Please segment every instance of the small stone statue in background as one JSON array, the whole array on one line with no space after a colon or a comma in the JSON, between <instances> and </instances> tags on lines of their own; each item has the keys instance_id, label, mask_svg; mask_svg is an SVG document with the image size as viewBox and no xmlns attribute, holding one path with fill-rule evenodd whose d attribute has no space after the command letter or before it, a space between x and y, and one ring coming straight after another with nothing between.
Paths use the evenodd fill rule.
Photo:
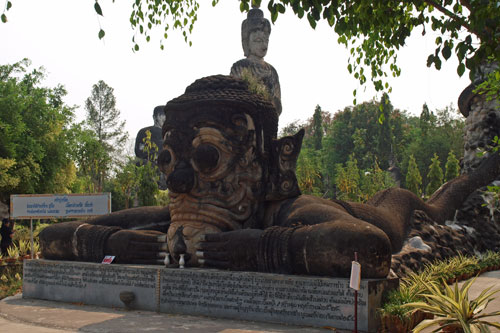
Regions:
<instances>
[{"instance_id":1,"label":"small stone statue in background","mask_svg":"<svg viewBox=\"0 0 500 333\"><path fill-rule=\"evenodd\" d=\"M143 140L146 136L146 131L150 130L151 134L151 141L157 145L159 152L162 148L163 141L162 134L162 127L165 120L165 115L163 110L164 106L162 105L154 108L153 118L154 120L154 125L140 129L136 137L135 146L135 154L138 159L146 161L148 160L148 153L144 149L145 144Z\"/></svg>"},{"instance_id":2,"label":"small stone statue in background","mask_svg":"<svg viewBox=\"0 0 500 333\"><path fill-rule=\"evenodd\" d=\"M151 142L155 144L158 148L158 151L154 154L150 153L149 159L155 166L158 152L162 150L163 142L162 131L162 127L165 120L164 106L161 105L154 108L153 117L154 121L154 125L140 129L136 137L135 146L135 154L138 160L139 165L145 164L148 160L148 152L144 148L145 146L144 139L147 135L146 132L150 130L151 136ZM159 173L160 178L158 182L159 188L163 190L166 189L166 184L165 179L163 174Z\"/></svg>"},{"instance_id":3,"label":"small stone statue in background","mask_svg":"<svg viewBox=\"0 0 500 333\"><path fill-rule=\"evenodd\" d=\"M263 12L258 7L254 7L247 13L247 19L242 22L242 43L244 54L246 58L238 61L232 65L230 75L239 78L244 78L246 71L261 82L266 88L270 100L274 106L279 116L282 110L281 101L281 95L279 79L277 72L273 66L263 60L267 53L269 38L271 31L271 26L269 21L263 17Z\"/></svg>"}]
</instances>

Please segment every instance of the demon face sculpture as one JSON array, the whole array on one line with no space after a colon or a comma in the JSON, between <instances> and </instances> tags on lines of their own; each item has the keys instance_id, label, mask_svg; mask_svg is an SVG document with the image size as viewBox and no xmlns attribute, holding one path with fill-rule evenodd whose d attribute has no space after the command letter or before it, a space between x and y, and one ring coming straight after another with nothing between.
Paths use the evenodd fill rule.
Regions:
<instances>
[{"instance_id":1,"label":"demon face sculpture","mask_svg":"<svg viewBox=\"0 0 500 333\"><path fill-rule=\"evenodd\" d=\"M275 139L277 128L277 113L270 103L249 93L245 83L225 76L215 76L197 81L187 89L184 95L168 103L165 109L166 119L163 128L164 144L158 160L161 171L166 175L170 198L171 225L168 231L168 242L169 252L175 256L185 252L189 265L197 265L195 253L198 245L206 234L250 228L256 228L262 219L263 203L267 192L272 193L275 186L269 182L271 174L279 182L279 168L274 167L279 161L270 154L274 148L284 152L284 155L293 155L294 151L288 142L283 149ZM293 188L298 195L295 176L283 178L278 186L288 193ZM293 157L291 162L281 163L285 169L295 168Z\"/></svg>"}]
</instances>

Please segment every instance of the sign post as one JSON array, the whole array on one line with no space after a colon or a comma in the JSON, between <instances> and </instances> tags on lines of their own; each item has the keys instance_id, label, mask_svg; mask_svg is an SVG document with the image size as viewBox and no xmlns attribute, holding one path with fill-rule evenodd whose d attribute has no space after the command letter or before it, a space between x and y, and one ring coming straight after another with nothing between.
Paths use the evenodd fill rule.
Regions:
<instances>
[{"instance_id":1,"label":"sign post","mask_svg":"<svg viewBox=\"0 0 500 333\"><path fill-rule=\"evenodd\" d=\"M30 219L30 235L31 255L31 259L34 259L34 249L33 232L33 225L32 220L34 219Z\"/></svg>"},{"instance_id":2,"label":"sign post","mask_svg":"<svg viewBox=\"0 0 500 333\"><path fill-rule=\"evenodd\" d=\"M34 257L33 222L33 218L43 219L56 218L77 218L101 215L107 214L111 212L111 193L99 193L97 194L43 194L21 195L11 195L10 206L10 214L12 219L30 219L30 232L31 254L31 259L35 258Z\"/></svg>"},{"instance_id":3,"label":"sign post","mask_svg":"<svg viewBox=\"0 0 500 333\"><path fill-rule=\"evenodd\" d=\"M44 194L22 195L11 195L11 199L10 208L11 218L18 219L31 219L36 218L40 219L57 218L77 218L101 215L107 214L111 212L111 193L99 193L97 194Z\"/></svg>"},{"instance_id":4,"label":"sign post","mask_svg":"<svg viewBox=\"0 0 500 333\"><path fill-rule=\"evenodd\" d=\"M361 266L358 261L357 251L354 254L354 261L352 261L351 273L350 280L350 288L354 289L354 318L355 316L354 323L354 332L356 333L358 332L357 328L358 316L357 310L358 292L359 288L360 290L361 274Z\"/></svg>"}]
</instances>

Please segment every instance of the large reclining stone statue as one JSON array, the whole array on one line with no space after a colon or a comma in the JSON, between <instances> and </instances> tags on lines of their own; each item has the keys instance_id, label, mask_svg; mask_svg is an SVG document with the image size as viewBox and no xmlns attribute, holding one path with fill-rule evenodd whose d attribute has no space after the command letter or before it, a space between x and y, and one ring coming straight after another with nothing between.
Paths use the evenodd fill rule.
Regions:
<instances>
[{"instance_id":1,"label":"large reclining stone statue","mask_svg":"<svg viewBox=\"0 0 500 333\"><path fill-rule=\"evenodd\" d=\"M249 92L244 81L228 76L213 76L198 80L188 87L183 95L167 103L165 110L166 120L163 127L163 149L157 162L167 179L171 204L167 207L144 207L125 210L88 220L56 224L45 229L40 235L43 256L47 259L101 261L104 255L114 255L118 263L160 264L168 251L176 262L184 254L188 266L203 266L239 270L336 276L348 276L355 250L358 254L364 277L385 277L389 272L392 254L400 250L406 237L414 210L423 210L434 220L442 223L451 217L470 192L495 178L500 172L499 154L494 154L471 174L462 176L443 185L426 204L408 190L394 188L380 192L367 204L325 200L317 197L300 194L294 171L304 132L277 140L278 114L271 103Z\"/></svg>"}]
</instances>

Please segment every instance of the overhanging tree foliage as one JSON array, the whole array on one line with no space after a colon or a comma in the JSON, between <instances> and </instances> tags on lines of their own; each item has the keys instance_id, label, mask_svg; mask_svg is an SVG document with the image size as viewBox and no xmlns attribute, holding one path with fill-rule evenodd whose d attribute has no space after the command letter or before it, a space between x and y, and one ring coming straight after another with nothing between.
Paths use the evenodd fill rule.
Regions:
<instances>
[{"instance_id":1,"label":"overhanging tree foliage","mask_svg":"<svg viewBox=\"0 0 500 333\"><path fill-rule=\"evenodd\" d=\"M435 40L436 47L434 52L427 56L427 65L440 69L443 61L448 60L454 54L458 61L457 72L461 77L467 67L473 75L481 63L488 59L500 62L500 6L497 1L445 0L409 0L405 1L365 0L342 1L336 0L270 0L262 3L269 11L272 22L276 22L278 15L290 10L300 18L306 17L311 27L315 28L318 22L323 20L327 22L339 36L338 41L350 49L352 55L347 68L363 85L370 77L377 90L390 89L387 82L388 73L398 77L401 71L397 64L397 54L399 49L404 46L411 33L416 30L424 35L431 30L439 35ZM190 43L189 36L198 17L199 2L195 0L134 0L129 19L133 32L133 49L139 51L139 44L135 37L142 35L149 43L153 28L162 30L161 49L171 30L179 30L183 35L186 42ZM261 5L261 0L240 0L240 11L248 11L253 3ZM12 7L12 0L6 0L6 8L1 16L2 22L7 22L6 12ZM98 0L94 4L95 11L98 16L104 15ZM98 37L103 39L105 32L99 27ZM219 1L213 0L211 5L215 6Z\"/></svg>"}]
</instances>

